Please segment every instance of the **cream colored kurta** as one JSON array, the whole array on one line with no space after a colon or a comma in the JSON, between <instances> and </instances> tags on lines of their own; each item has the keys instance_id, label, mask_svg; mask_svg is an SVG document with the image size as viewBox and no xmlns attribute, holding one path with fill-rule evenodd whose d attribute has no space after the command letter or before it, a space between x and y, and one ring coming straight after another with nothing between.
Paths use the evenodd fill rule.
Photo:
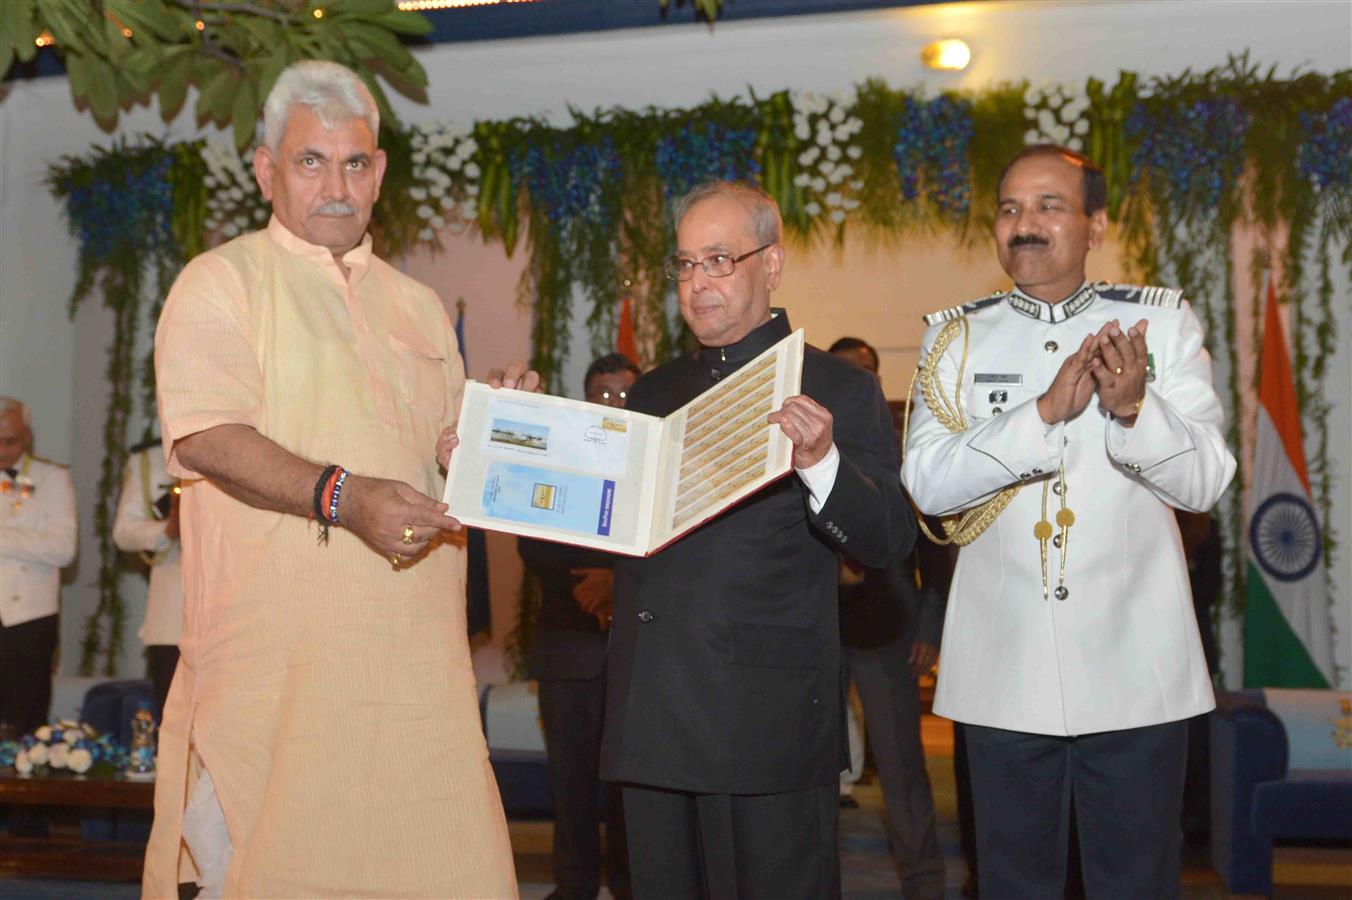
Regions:
<instances>
[{"instance_id":1,"label":"cream colored kurta","mask_svg":"<svg viewBox=\"0 0 1352 900\"><path fill-rule=\"evenodd\" d=\"M360 474L399 479L436 498L443 487L434 455L438 432L457 412L464 374L451 325L435 294L371 255L370 238L343 258L352 273L346 281L327 250L298 240L274 219L267 227L193 259L171 290L155 337L160 411L170 475L185 479L181 507L185 601L181 664L169 697L161 736L154 830L147 852L143 892L152 897L176 897L183 806L189 779L189 739L211 774L235 850L225 884L226 895L269 897L336 895L499 898L516 896L513 861L500 799L488 760L466 638L463 552L447 543L400 570L343 528L333 529L328 546L317 544L318 526L304 518L259 510L238 502L178 462L173 441L223 423L246 423L294 454Z\"/></svg>"}]
</instances>

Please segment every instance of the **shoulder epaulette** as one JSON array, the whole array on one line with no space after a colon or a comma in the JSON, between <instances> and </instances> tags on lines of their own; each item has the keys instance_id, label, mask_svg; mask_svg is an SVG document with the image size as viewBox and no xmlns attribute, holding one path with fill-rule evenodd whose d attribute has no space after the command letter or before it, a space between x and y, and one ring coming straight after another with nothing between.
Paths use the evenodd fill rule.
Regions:
<instances>
[{"instance_id":1,"label":"shoulder epaulette","mask_svg":"<svg viewBox=\"0 0 1352 900\"><path fill-rule=\"evenodd\" d=\"M923 317L928 326L936 326L972 313L1002 301L1007 297L1008 292L1002 291L967 303L959 306L927 314Z\"/></svg>"},{"instance_id":2,"label":"shoulder epaulette","mask_svg":"<svg viewBox=\"0 0 1352 900\"><path fill-rule=\"evenodd\" d=\"M1111 284L1102 282L1095 285L1098 294L1105 299L1171 309L1179 308L1184 297L1183 289L1122 284Z\"/></svg>"}]
</instances>

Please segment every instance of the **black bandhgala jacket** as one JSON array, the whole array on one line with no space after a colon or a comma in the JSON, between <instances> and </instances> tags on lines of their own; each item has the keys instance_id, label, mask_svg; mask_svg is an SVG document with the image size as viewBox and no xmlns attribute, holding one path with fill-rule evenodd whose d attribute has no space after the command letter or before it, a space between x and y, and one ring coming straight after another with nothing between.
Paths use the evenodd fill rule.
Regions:
<instances>
[{"instance_id":1,"label":"black bandhgala jacket","mask_svg":"<svg viewBox=\"0 0 1352 900\"><path fill-rule=\"evenodd\" d=\"M916 523L899 487L899 448L876 377L813 346L806 348L801 390L833 413L833 437L841 456L838 476L822 510L811 513L806 486L794 473L772 484L647 559L621 559L616 565L615 614L608 653L608 695L601 767L603 779L696 792L743 794L778 793L834 784L839 777L842 716L837 584L839 550L867 565L882 566L896 553L908 553L915 539ZM656 415L669 414L791 333L787 315L778 309L772 319L729 348L706 348L671 362L640 378L630 391L628 409Z\"/></svg>"}]
</instances>

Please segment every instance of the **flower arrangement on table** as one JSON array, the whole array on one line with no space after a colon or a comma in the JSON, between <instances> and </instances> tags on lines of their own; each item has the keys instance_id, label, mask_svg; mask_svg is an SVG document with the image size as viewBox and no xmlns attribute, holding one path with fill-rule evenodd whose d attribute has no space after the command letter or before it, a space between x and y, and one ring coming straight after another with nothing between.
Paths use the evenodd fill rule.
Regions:
<instances>
[{"instance_id":1,"label":"flower arrangement on table","mask_svg":"<svg viewBox=\"0 0 1352 900\"><path fill-rule=\"evenodd\" d=\"M90 725L63 718L40 728L16 741L0 741L0 768L12 768L20 775L49 775L68 771L74 775L111 776L127 765L127 752L112 736L100 733Z\"/></svg>"}]
</instances>

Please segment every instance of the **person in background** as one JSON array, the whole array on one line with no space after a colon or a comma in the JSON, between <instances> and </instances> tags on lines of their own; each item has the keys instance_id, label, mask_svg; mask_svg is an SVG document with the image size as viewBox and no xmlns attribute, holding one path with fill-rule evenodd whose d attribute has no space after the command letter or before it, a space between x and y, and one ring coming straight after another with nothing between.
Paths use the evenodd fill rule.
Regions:
<instances>
[{"instance_id":1,"label":"person in background","mask_svg":"<svg viewBox=\"0 0 1352 900\"><path fill-rule=\"evenodd\" d=\"M78 528L74 487L68 468L32 456L33 435L30 409L15 398L0 397L0 719L14 740L48 722L51 697L53 665L57 646L61 569L75 562Z\"/></svg>"},{"instance_id":2,"label":"person in background","mask_svg":"<svg viewBox=\"0 0 1352 900\"><path fill-rule=\"evenodd\" d=\"M602 551L522 537L518 539L518 551L528 571L538 579L541 595L538 623L528 661L529 675L538 682L540 712L548 756L548 774L554 817L552 860L556 887L549 896L558 900L593 900L599 893L602 861L598 822L605 813L606 879L611 895L622 899L631 895L621 796L617 786L599 781L599 762L606 693L605 661L608 632L613 612L613 556ZM584 378L586 401L622 409L640 370L627 357L615 352L594 360Z\"/></svg>"},{"instance_id":3,"label":"person in background","mask_svg":"<svg viewBox=\"0 0 1352 900\"><path fill-rule=\"evenodd\" d=\"M179 657L178 643L182 627L183 588L181 579L179 527L179 490L177 480L167 475L161 441L155 440L133 447L124 467L121 490L113 527L113 540L118 549L128 553L138 553L150 571L145 616L138 634L146 648L147 669L153 685L157 710L161 716Z\"/></svg>"},{"instance_id":4,"label":"person in background","mask_svg":"<svg viewBox=\"0 0 1352 900\"><path fill-rule=\"evenodd\" d=\"M942 548L921 539L912 554L894 557L884 568L866 568L842 552L840 580L840 618L841 640L849 676L853 679L863 708L864 730L879 778L888 815L888 842L902 879L903 896L909 900L941 898L944 891L944 867L936 829L936 816L920 732L921 710L918 679L932 671L938 660L944 613L947 580ZM828 351L878 376L880 363L876 349L860 338L842 337Z\"/></svg>"}]
</instances>

